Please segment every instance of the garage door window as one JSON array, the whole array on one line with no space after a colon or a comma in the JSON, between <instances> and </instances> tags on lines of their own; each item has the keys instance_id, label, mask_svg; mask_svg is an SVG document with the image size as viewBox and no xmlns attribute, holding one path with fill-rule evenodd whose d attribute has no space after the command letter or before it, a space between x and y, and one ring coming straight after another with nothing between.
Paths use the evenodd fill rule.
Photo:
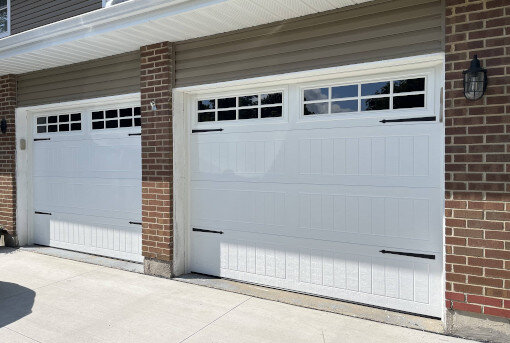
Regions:
<instances>
[{"instance_id":1,"label":"garage door window","mask_svg":"<svg viewBox=\"0 0 510 343\"><path fill-rule=\"evenodd\" d=\"M320 115L375 111L396 109L417 108L425 108L425 95L426 91L425 86L426 81L424 77L419 78L403 79L346 85L304 89L303 94L303 105L304 115Z\"/></svg>"},{"instance_id":2,"label":"garage door window","mask_svg":"<svg viewBox=\"0 0 510 343\"><path fill-rule=\"evenodd\" d=\"M36 117L36 129L37 133L55 133L59 132L80 131L81 129L81 113L75 113L71 114L52 115L44 116L40 116Z\"/></svg>"},{"instance_id":3,"label":"garage door window","mask_svg":"<svg viewBox=\"0 0 510 343\"><path fill-rule=\"evenodd\" d=\"M138 127L141 126L141 112L140 107L136 107L132 108L113 109L97 111L92 112L92 129L96 130L122 128Z\"/></svg>"},{"instance_id":4,"label":"garage door window","mask_svg":"<svg viewBox=\"0 0 510 343\"><path fill-rule=\"evenodd\" d=\"M279 92L273 93L262 93L220 98L199 100L197 104L198 113L197 114L197 122L203 122L228 121L265 118L282 117L283 113L283 93Z\"/></svg>"}]
</instances>

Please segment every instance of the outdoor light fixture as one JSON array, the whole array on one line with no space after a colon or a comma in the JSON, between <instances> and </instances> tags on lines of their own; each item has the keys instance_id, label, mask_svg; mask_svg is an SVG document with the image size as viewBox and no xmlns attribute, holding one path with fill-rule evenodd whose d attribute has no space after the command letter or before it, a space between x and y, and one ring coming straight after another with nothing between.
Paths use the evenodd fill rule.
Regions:
<instances>
[{"instance_id":1,"label":"outdoor light fixture","mask_svg":"<svg viewBox=\"0 0 510 343\"><path fill-rule=\"evenodd\" d=\"M150 102L151 107L152 111L156 111L157 109L157 107L155 102L154 100Z\"/></svg>"},{"instance_id":2,"label":"outdoor light fixture","mask_svg":"<svg viewBox=\"0 0 510 343\"><path fill-rule=\"evenodd\" d=\"M2 119L0 122L0 129L1 133L5 134L7 130L7 123L6 119Z\"/></svg>"},{"instance_id":3,"label":"outdoor light fixture","mask_svg":"<svg viewBox=\"0 0 510 343\"><path fill-rule=\"evenodd\" d=\"M487 70L481 67L480 62L477 57L475 54L469 69L463 72L464 77L463 79L464 89L464 93L465 97L469 100L477 100L481 98L484 94L486 90L487 86Z\"/></svg>"}]
</instances>

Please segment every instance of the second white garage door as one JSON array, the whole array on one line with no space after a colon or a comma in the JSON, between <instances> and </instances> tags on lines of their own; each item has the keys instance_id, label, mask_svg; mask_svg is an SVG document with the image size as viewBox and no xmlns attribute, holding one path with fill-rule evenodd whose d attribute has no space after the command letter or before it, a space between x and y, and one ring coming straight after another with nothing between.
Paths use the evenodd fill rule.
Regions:
<instances>
[{"instance_id":1,"label":"second white garage door","mask_svg":"<svg viewBox=\"0 0 510 343\"><path fill-rule=\"evenodd\" d=\"M140 109L139 105L129 103L88 108L61 109L35 115L33 119L34 140L33 147L33 179L34 243L39 244L139 262L144 261L141 252L141 152L140 129Z\"/></svg>"},{"instance_id":2,"label":"second white garage door","mask_svg":"<svg viewBox=\"0 0 510 343\"><path fill-rule=\"evenodd\" d=\"M275 88L246 90L198 96L194 101L193 124L194 131L191 136L191 271L410 312L440 317L442 309L443 130L438 115L438 90L433 70L423 70L411 73L312 83L283 85Z\"/></svg>"}]
</instances>

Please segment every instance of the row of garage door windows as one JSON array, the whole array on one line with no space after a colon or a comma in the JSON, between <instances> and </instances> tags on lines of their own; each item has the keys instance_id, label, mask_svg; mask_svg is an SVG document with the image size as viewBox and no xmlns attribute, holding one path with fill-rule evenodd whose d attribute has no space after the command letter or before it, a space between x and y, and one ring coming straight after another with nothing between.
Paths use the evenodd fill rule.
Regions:
<instances>
[{"instance_id":1,"label":"row of garage door windows","mask_svg":"<svg viewBox=\"0 0 510 343\"><path fill-rule=\"evenodd\" d=\"M113 109L97 111L92 112L91 116L92 122L92 129L95 130L122 128L137 127L141 126L141 112L140 107L136 107L130 108ZM50 133L76 131L80 131L82 128L82 113L74 113L72 114L51 115L43 116L37 116L36 121L37 133Z\"/></svg>"},{"instance_id":2,"label":"row of garage door windows","mask_svg":"<svg viewBox=\"0 0 510 343\"><path fill-rule=\"evenodd\" d=\"M417 78L346 85L304 89L303 94L303 115L319 115L355 112L366 111L415 108L425 108L425 87L426 81L424 77ZM261 93L241 96L199 100L197 105L198 113L198 122L207 122L277 117L282 117L283 93Z\"/></svg>"}]
</instances>

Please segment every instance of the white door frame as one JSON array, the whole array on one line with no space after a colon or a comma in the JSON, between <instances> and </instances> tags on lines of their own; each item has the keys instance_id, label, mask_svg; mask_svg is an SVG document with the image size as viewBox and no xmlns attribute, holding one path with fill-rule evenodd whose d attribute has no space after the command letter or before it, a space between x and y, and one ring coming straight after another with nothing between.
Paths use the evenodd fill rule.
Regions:
<instances>
[{"instance_id":1,"label":"white door frame","mask_svg":"<svg viewBox=\"0 0 510 343\"><path fill-rule=\"evenodd\" d=\"M314 82L331 79L358 77L383 73L402 72L409 70L427 68L434 68L436 81L434 86L435 96L434 111L439 117L441 123L444 116L444 94L445 53L435 53L424 55L344 66L246 79L202 85L176 88L173 91L173 143L174 154L173 165L174 177L173 182L174 188L174 254L173 258L174 272L179 275L190 271L190 244L191 236L189 228L190 218L190 190L191 186L190 163L190 134L192 122L190 115L194 107L193 98L210 93L237 92L243 89L251 89L255 86L271 88L283 84ZM444 237L444 195L442 196L443 218L442 236L443 262L445 258ZM445 271L443 265L442 278L442 288L441 293L444 298L445 286ZM442 162L444 175L444 154L442 155ZM445 311L441 319L445 318ZM444 186L444 176L442 182Z\"/></svg>"},{"instance_id":2,"label":"white door frame","mask_svg":"<svg viewBox=\"0 0 510 343\"><path fill-rule=\"evenodd\" d=\"M66 102L17 108L15 112L16 134L16 189L17 199L16 222L16 231L18 236L19 244L24 245L33 244L33 237L34 233L33 222L33 183L32 179L33 173L33 119L34 115L53 111L69 111L97 106L103 106L134 105L139 106L141 99L140 93L129 94ZM25 150L21 149L21 140L25 141Z\"/></svg>"}]
</instances>

